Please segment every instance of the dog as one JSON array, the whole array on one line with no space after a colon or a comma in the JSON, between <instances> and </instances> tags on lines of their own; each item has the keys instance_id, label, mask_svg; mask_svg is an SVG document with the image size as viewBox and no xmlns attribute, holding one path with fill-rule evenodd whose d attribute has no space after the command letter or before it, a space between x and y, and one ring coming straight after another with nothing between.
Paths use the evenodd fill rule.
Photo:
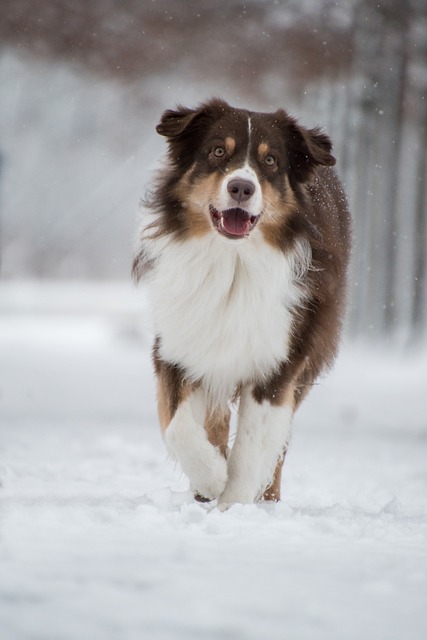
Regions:
<instances>
[{"instance_id":1,"label":"dog","mask_svg":"<svg viewBox=\"0 0 427 640\"><path fill-rule=\"evenodd\" d=\"M280 500L281 472L290 437L293 416L320 373L332 366L338 348L345 310L348 266L351 240L351 220L344 191L333 168L332 142L319 128L307 129L282 109L266 114L235 108L216 97L193 109L180 106L164 112L156 129L168 142L168 160L146 202L133 267L134 277L147 283L155 334L153 357L157 386L158 415L166 447L182 467L197 501L217 501L218 509L225 510L233 504ZM237 426L233 447L229 449L230 406L237 406Z\"/></svg>"}]
</instances>

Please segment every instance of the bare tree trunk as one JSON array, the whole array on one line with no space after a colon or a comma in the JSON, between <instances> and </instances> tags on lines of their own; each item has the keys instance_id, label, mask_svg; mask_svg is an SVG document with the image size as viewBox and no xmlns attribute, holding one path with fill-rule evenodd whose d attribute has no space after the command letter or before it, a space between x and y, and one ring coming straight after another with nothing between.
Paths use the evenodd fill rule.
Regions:
<instances>
[{"instance_id":1,"label":"bare tree trunk","mask_svg":"<svg viewBox=\"0 0 427 640\"><path fill-rule=\"evenodd\" d=\"M374 326L373 315L376 305L376 294L372 281L372 265L376 258L375 251L375 241L372 237L372 223L374 215L373 195L373 175L372 168L375 164L376 150L376 139L378 132L378 117L376 71L376 61L380 58L382 34L382 16L370 3L364 2L357 6L355 18L355 56L354 79L352 83L352 98L353 106L349 114L352 119L351 128L354 134L350 139L347 158L351 167L350 173L349 194L354 216L354 228L355 244L353 258L352 298L353 304L352 330L357 334L371 332Z\"/></svg>"},{"instance_id":2,"label":"bare tree trunk","mask_svg":"<svg viewBox=\"0 0 427 640\"><path fill-rule=\"evenodd\" d=\"M389 334L396 326L396 308L398 304L397 275L396 271L398 247L398 192L399 188L402 145L402 136L404 120L404 102L406 90L406 80L408 64L408 46L406 13L404 10L399 18L399 25L397 31L392 24L385 43L386 79L383 88L383 105L389 105L390 111L386 120L387 128L386 134L389 141L389 148L385 158L388 166L388 174L385 209L387 217L385 228L386 267L385 274L383 328Z\"/></svg>"},{"instance_id":3,"label":"bare tree trunk","mask_svg":"<svg viewBox=\"0 0 427 640\"><path fill-rule=\"evenodd\" d=\"M427 231L427 87L424 93L422 126L423 130L423 134L421 138L419 152L419 159L417 173L417 189L415 209L414 248L414 287L412 311L412 326L414 331L415 337L418 337L426 331L427 288L426 273Z\"/></svg>"}]
</instances>

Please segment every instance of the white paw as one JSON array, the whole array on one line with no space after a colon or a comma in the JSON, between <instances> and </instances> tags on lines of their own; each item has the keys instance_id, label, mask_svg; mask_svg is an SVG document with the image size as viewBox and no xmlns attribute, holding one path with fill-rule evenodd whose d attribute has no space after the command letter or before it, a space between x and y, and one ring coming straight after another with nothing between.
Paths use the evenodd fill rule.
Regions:
<instances>
[{"instance_id":1,"label":"white paw","mask_svg":"<svg viewBox=\"0 0 427 640\"><path fill-rule=\"evenodd\" d=\"M218 502L217 507L217 508L220 512L224 512L231 508L233 505L233 503Z\"/></svg>"},{"instance_id":2,"label":"white paw","mask_svg":"<svg viewBox=\"0 0 427 640\"><path fill-rule=\"evenodd\" d=\"M241 490L232 489L226 486L224 490L219 499L217 507L220 511L225 511L235 504L253 504L256 500L256 496L252 492Z\"/></svg>"},{"instance_id":3,"label":"white paw","mask_svg":"<svg viewBox=\"0 0 427 640\"><path fill-rule=\"evenodd\" d=\"M191 486L195 492L208 499L212 500L217 498L223 493L227 480L227 464L225 459L218 451L214 450L217 455L213 456L209 456L209 460L206 460L206 465L194 465L187 469L187 474L190 480Z\"/></svg>"}]
</instances>

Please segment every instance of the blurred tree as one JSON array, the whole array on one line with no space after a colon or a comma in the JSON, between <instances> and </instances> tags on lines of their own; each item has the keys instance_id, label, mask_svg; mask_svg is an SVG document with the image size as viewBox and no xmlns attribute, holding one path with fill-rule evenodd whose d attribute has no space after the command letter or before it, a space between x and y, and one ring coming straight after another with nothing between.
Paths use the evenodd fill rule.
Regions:
<instances>
[{"instance_id":1,"label":"blurred tree","mask_svg":"<svg viewBox=\"0 0 427 640\"><path fill-rule=\"evenodd\" d=\"M81 168L92 144L116 129L116 148L135 148L135 112L150 108L156 114L162 107L159 88L165 83L195 87L191 95L198 95L198 87L225 87L242 103L268 109L289 104L288 90L302 120L325 126L333 138L340 171L346 183L355 222L352 321L354 331L392 337L405 324L409 333L425 330L427 307L426 219L427 199L427 3L423 0L347 0L344 4L331 0L248 0L212 0L208 2L177 0L1 0L0 40L3 51L13 48L56 67L61 60L86 78L100 78L123 88L123 102L103 110L90 106L76 118L71 107L66 116L52 112L57 125L62 119L74 134L56 142L54 161L66 156L68 165ZM21 253L31 252L31 261L38 274L51 276L72 269L80 275L112 275L111 250L118 243L119 223L113 223L119 192L114 202L81 221L76 214L83 208L85 213L91 201L66 210L58 222L55 198L42 193L44 209L40 205L30 223L21 225L16 245ZM33 104L19 104L29 122ZM79 188L90 189L90 180L82 176ZM136 101L133 113L126 101L130 97ZM113 122L105 113L123 114ZM64 186L64 202L71 195ZM31 87L24 88L31 101ZM105 181L97 189L108 189Z\"/></svg>"},{"instance_id":2,"label":"blurred tree","mask_svg":"<svg viewBox=\"0 0 427 640\"><path fill-rule=\"evenodd\" d=\"M293 0L280 3L234 0L212 0L205 2L182 0L164 0L149 2L133 0L1 0L3 18L0 24L1 41L49 58L64 58L102 75L115 76L127 81L162 72L189 64L195 80L213 73L213 65L234 80L247 79L247 90L255 88L253 82L263 76L267 69L295 78L310 78L328 71L335 75L337 70L348 66L350 55L348 36L350 25L340 25L340 21L325 20L325 15L331 15L330 2L320 2L316 9L307 14L310 3ZM192 64L197 56L197 70ZM323 44L326 38L329 46Z\"/></svg>"},{"instance_id":3,"label":"blurred tree","mask_svg":"<svg viewBox=\"0 0 427 640\"><path fill-rule=\"evenodd\" d=\"M417 26L417 37L414 63L419 72L414 79L413 87L415 95L415 117L419 134L419 144L417 152L416 177L415 216L413 228L414 262L413 289L413 299L411 319L411 325L418 338L426 329L427 301L427 265L426 261L427 245L427 63L427 15L424 15L423 20Z\"/></svg>"}]
</instances>

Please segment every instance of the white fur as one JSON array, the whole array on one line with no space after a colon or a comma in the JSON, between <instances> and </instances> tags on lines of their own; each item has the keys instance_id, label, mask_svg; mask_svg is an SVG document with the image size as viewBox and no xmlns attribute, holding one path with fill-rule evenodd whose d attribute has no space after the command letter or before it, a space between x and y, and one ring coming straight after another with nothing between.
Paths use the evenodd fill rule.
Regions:
<instances>
[{"instance_id":1,"label":"white fur","mask_svg":"<svg viewBox=\"0 0 427 640\"><path fill-rule=\"evenodd\" d=\"M165 441L167 448L173 457L178 460L182 469L190 481L192 489L207 498L215 499L223 492L227 478L227 464L225 459L220 453L218 449L209 442L203 424L205 412L205 401L204 394L198 390L179 406L172 420L165 433Z\"/></svg>"},{"instance_id":2,"label":"white fur","mask_svg":"<svg viewBox=\"0 0 427 640\"><path fill-rule=\"evenodd\" d=\"M252 397L250 388L247 388L241 398L237 435L229 457L228 470L228 480L224 491L219 500L218 507L222 510L235 503L253 503L256 499L260 498L273 479L275 468L290 440L293 409L288 406L276 407L265 401L261 404L257 403Z\"/></svg>"},{"instance_id":3,"label":"white fur","mask_svg":"<svg viewBox=\"0 0 427 640\"><path fill-rule=\"evenodd\" d=\"M247 164L249 160L249 157L251 145L251 140L252 126L251 119L252 118L248 117L248 141L247 160Z\"/></svg>"},{"instance_id":4,"label":"white fur","mask_svg":"<svg viewBox=\"0 0 427 640\"><path fill-rule=\"evenodd\" d=\"M300 278L308 267L310 258L309 247L301 244L293 254L286 255L267 244L259 230L255 229L250 238L240 241L225 241L213 230L211 234L185 241L168 241L164 239L149 241L147 246L157 258L149 280L154 329L160 340L160 355L166 361L178 364L185 369L190 379L203 382L215 401L225 403L239 384L266 377L287 357L292 324L292 309L303 301L304 291Z\"/></svg>"}]
</instances>

